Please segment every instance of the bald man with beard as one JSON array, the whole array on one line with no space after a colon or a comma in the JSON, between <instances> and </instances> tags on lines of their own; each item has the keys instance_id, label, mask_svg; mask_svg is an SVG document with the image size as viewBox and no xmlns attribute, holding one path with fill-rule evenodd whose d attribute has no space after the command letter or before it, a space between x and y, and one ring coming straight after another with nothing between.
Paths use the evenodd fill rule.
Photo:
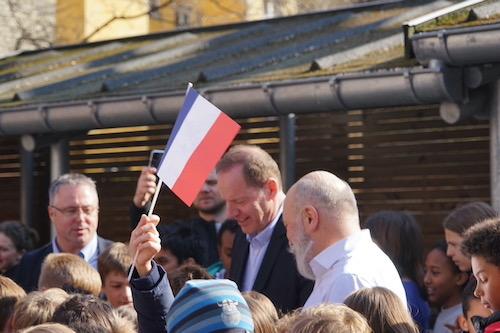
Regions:
<instances>
[{"instance_id":1,"label":"bald man with beard","mask_svg":"<svg viewBox=\"0 0 500 333\"><path fill-rule=\"evenodd\" d=\"M351 188L345 181L326 171L314 171L304 176L291 187L287 194L284 204L284 222L289 243L296 260L298 271L305 277L315 281L313 290L304 307L311 307L324 303L343 303L346 297L358 289L377 286L386 288L396 293L406 306L406 296L400 277L394 265L384 252L372 241L369 230L361 230L356 200Z\"/></svg>"}]
</instances>

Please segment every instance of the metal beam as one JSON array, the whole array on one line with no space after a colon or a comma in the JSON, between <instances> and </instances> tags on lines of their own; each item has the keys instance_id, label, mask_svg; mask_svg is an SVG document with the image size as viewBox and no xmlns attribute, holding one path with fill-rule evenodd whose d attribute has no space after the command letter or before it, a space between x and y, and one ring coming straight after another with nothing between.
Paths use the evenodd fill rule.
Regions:
<instances>
[{"instance_id":1,"label":"metal beam","mask_svg":"<svg viewBox=\"0 0 500 333\"><path fill-rule=\"evenodd\" d=\"M492 206L498 211L500 211L500 154L499 150L500 146L500 79L492 85L492 94L490 112L490 165L491 199Z\"/></svg>"},{"instance_id":2,"label":"metal beam","mask_svg":"<svg viewBox=\"0 0 500 333\"><path fill-rule=\"evenodd\" d=\"M33 136L29 135L23 135L20 139L21 170L20 210L21 222L28 226L33 227L34 225L33 217L34 201L34 154L36 146L36 142Z\"/></svg>"},{"instance_id":3,"label":"metal beam","mask_svg":"<svg viewBox=\"0 0 500 333\"><path fill-rule=\"evenodd\" d=\"M288 188L292 186L295 181L295 168L296 157L295 130L295 114L291 113L286 115L280 116L280 170L281 168L283 187L284 191L288 190Z\"/></svg>"}]
</instances>

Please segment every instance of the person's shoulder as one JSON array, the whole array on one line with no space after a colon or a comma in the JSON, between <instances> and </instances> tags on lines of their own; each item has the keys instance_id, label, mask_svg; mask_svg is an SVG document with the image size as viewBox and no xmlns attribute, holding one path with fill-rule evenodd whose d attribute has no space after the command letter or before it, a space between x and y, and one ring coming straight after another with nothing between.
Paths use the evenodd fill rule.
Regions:
<instances>
[{"instance_id":1,"label":"person's shoulder","mask_svg":"<svg viewBox=\"0 0 500 333\"><path fill-rule=\"evenodd\" d=\"M114 241L98 236L98 246L99 246L101 250L103 250L110 246L114 243Z\"/></svg>"},{"instance_id":2,"label":"person's shoulder","mask_svg":"<svg viewBox=\"0 0 500 333\"><path fill-rule=\"evenodd\" d=\"M28 252L24 254L19 265L19 270L22 271L29 269L41 264L47 255L53 252L52 243L48 243L43 246Z\"/></svg>"}]
</instances>

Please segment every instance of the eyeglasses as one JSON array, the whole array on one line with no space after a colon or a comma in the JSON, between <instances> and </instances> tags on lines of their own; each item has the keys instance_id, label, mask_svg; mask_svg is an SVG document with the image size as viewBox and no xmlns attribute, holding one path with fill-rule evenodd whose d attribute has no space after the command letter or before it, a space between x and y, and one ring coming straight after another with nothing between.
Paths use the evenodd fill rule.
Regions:
<instances>
[{"instance_id":1,"label":"eyeglasses","mask_svg":"<svg viewBox=\"0 0 500 333\"><path fill-rule=\"evenodd\" d=\"M98 207L92 206L80 206L63 208L59 208L55 206L51 205L49 206L53 208L64 215L65 217L70 218L77 216L81 210L85 216L90 216L98 212Z\"/></svg>"}]
</instances>

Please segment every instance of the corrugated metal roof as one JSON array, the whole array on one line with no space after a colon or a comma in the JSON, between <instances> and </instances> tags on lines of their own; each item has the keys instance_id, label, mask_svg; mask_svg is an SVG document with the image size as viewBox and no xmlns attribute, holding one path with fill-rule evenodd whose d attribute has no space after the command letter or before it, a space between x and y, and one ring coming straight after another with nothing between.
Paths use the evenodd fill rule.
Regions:
<instances>
[{"instance_id":1,"label":"corrugated metal roof","mask_svg":"<svg viewBox=\"0 0 500 333\"><path fill-rule=\"evenodd\" d=\"M192 81L199 87L211 87L319 76L373 69L415 65L416 61L404 59L402 22L450 5L454 2L441 0L433 2L404 1L365 6L356 6L349 9L329 11L292 17L152 35L69 47L28 52L0 60L0 110L17 106L125 95L135 95L153 92L184 89L186 82ZM486 15L484 10L476 17L482 20ZM495 8L491 2L486 1L487 9ZM495 21L491 14L487 19Z\"/></svg>"}]
</instances>

